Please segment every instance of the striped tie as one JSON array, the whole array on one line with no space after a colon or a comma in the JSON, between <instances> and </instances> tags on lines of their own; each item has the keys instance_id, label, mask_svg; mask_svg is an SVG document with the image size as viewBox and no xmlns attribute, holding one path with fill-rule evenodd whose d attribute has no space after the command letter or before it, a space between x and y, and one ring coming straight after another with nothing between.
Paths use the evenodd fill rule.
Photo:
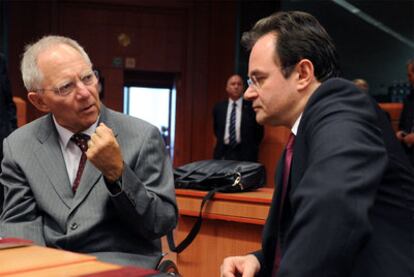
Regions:
<instances>
[{"instance_id":1,"label":"striped tie","mask_svg":"<svg viewBox=\"0 0 414 277\"><path fill-rule=\"evenodd\" d=\"M237 143L236 136L236 109L237 105L236 102L233 102L230 118L229 135L229 143L231 147L235 147Z\"/></svg>"},{"instance_id":2,"label":"striped tie","mask_svg":"<svg viewBox=\"0 0 414 277\"><path fill-rule=\"evenodd\" d=\"M77 192L76 191L80 183L81 178L83 171L84 170L87 158L85 153L88 149L88 147L87 143L90 138L91 137L85 134L74 134L71 138L72 141L79 147L82 152L81 157L75 179L72 188L73 192Z\"/></svg>"}]
</instances>

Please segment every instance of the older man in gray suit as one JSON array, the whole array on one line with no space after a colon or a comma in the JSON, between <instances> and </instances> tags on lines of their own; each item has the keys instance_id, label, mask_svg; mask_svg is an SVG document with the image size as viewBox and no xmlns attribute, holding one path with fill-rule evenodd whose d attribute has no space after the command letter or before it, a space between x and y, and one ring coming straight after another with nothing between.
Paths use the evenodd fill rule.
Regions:
<instances>
[{"instance_id":1,"label":"older man in gray suit","mask_svg":"<svg viewBox=\"0 0 414 277\"><path fill-rule=\"evenodd\" d=\"M56 36L48 36L27 47L22 60L21 70L29 101L38 109L48 114L13 132L4 142L4 157L0 182L5 190L4 209L0 219L0 235L32 239L36 244L95 255L101 260L126 265L131 264L149 268L154 267L161 253L160 238L176 226L177 212L171 164L165 153L164 145L159 132L155 127L141 120L118 113L103 106L99 99L98 82L89 57L78 43L68 38Z\"/></svg>"}]
</instances>

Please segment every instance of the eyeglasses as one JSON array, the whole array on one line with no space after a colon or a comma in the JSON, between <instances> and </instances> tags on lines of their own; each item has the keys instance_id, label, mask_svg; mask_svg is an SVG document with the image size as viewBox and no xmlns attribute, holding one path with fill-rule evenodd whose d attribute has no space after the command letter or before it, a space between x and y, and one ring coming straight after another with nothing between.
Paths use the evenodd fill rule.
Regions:
<instances>
[{"instance_id":1,"label":"eyeglasses","mask_svg":"<svg viewBox=\"0 0 414 277\"><path fill-rule=\"evenodd\" d=\"M48 90L52 91L56 94L62 96L66 96L70 94L74 91L76 90L77 86L78 80L74 79L68 82L67 82L60 86L55 88L43 89L38 89L35 91L40 92ZM81 83L85 86L90 86L95 85L98 81L99 76L97 71L93 70L83 75L78 78Z\"/></svg>"},{"instance_id":2,"label":"eyeglasses","mask_svg":"<svg viewBox=\"0 0 414 277\"><path fill-rule=\"evenodd\" d=\"M247 79L247 82L248 86L252 88L257 91L258 90L260 90L261 86L256 76L254 75L251 76L251 77Z\"/></svg>"}]
</instances>

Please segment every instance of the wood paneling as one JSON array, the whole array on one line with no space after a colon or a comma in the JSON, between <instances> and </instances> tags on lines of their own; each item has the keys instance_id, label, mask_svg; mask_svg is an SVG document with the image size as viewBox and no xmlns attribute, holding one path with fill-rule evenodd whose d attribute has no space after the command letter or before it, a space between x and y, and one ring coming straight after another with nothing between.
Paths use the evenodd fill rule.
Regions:
<instances>
[{"instance_id":1,"label":"wood paneling","mask_svg":"<svg viewBox=\"0 0 414 277\"><path fill-rule=\"evenodd\" d=\"M176 262L180 271L183 276L219 276L220 266L224 258L228 256L240 255L244 255L260 249L261 245L261 235L264 222L267 216L273 192L273 189L263 188L256 191L243 193L217 193L213 199L206 205L203 215L203 223L199 233L193 242L182 252L176 256ZM177 198L180 214L179 223L176 232L176 243L181 242L192 228L199 210L202 197L207 193L205 192L191 190L177 189Z\"/></svg>"},{"instance_id":2,"label":"wood paneling","mask_svg":"<svg viewBox=\"0 0 414 277\"><path fill-rule=\"evenodd\" d=\"M265 126L265 133L264 138L260 147L259 156L259 161L265 165L266 171L267 180L266 185L268 187L274 187L274 180L275 170L278 162L282 154L290 133L290 129L283 127L277 127Z\"/></svg>"},{"instance_id":3,"label":"wood paneling","mask_svg":"<svg viewBox=\"0 0 414 277\"><path fill-rule=\"evenodd\" d=\"M263 225L247 224L217 220L205 219L203 222L202 230L198 235L194 242L184 251L177 255L177 265L182 276L220 276L220 265L225 257L237 255L244 255L260 249L261 236ZM179 223L177 234L178 241L181 241L191 228L195 221L193 217L185 216L181 216Z\"/></svg>"},{"instance_id":4,"label":"wood paneling","mask_svg":"<svg viewBox=\"0 0 414 277\"><path fill-rule=\"evenodd\" d=\"M266 220L273 193L273 189L267 188L261 188L255 191L240 193L216 193L213 200L204 208L204 218L217 219L242 223L244 223L263 225ZM202 198L207 194L207 192L185 189L176 189L177 201L180 211L180 215L198 216Z\"/></svg>"},{"instance_id":5,"label":"wood paneling","mask_svg":"<svg viewBox=\"0 0 414 277\"><path fill-rule=\"evenodd\" d=\"M14 95L26 99L26 92L23 87L19 70L20 59L24 45L37 39L46 34L56 34L72 37L83 46L105 79L103 104L122 112L123 102L124 66L114 66L113 59L131 57L136 59L136 70L175 73L177 93L176 113L176 138L174 162L175 166L197 160L212 158L214 143L212 112L213 107L217 102L226 98L225 86L228 76L234 73L235 63L235 49L238 42L236 21L237 5L236 1L169 1L168 5L160 1L129 1L91 0L89 1L56 1L51 2L37 1L13 1L9 2L10 20L9 28L10 72ZM287 136L281 128L266 128L266 134L260 153L260 160L265 164L268 174L268 185L272 186L273 170ZM27 109L27 118L29 122L42 115L29 103ZM127 34L130 39L130 44L124 47L118 41L119 34Z\"/></svg>"},{"instance_id":6,"label":"wood paneling","mask_svg":"<svg viewBox=\"0 0 414 277\"><path fill-rule=\"evenodd\" d=\"M227 93L225 89L229 76L235 74L235 62L236 55L235 50L239 40L236 36L237 25L236 27L236 4L231 1L212 1L211 8L212 11L209 16L210 24L211 29L209 33L208 40L209 50L207 78L207 97L205 102L199 104L205 106L205 110L204 126L200 126L200 132L204 132L206 141L204 145L195 153L194 158L200 160L204 157L213 158L213 148L215 144L213 125L213 108L216 103L227 98Z\"/></svg>"},{"instance_id":7,"label":"wood paneling","mask_svg":"<svg viewBox=\"0 0 414 277\"><path fill-rule=\"evenodd\" d=\"M389 114L392 126L393 126L394 131L398 131L399 130L398 125L399 125L399 121L403 105L402 103L380 103L379 106L385 111Z\"/></svg>"},{"instance_id":8,"label":"wood paneling","mask_svg":"<svg viewBox=\"0 0 414 277\"><path fill-rule=\"evenodd\" d=\"M25 45L31 43L46 34L51 34L54 30L53 25L55 2L39 1L10 1L7 3L9 12L8 19L8 44L9 54L8 61L10 82L11 82L13 95L26 99L26 90L23 85L20 72L20 61ZM27 105L27 118L28 122L33 120L42 115L42 113L38 111L30 104Z\"/></svg>"},{"instance_id":9,"label":"wood paneling","mask_svg":"<svg viewBox=\"0 0 414 277\"><path fill-rule=\"evenodd\" d=\"M113 65L114 58L136 58L136 70L175 73L177 93L176 113L176 137L174 167L192 161L212 158L212 154L215 141L213 133L212 110L215 103L226 98L225 87L227 77L234 73L235 61L235 47L238 43L236 21L237 5L236 1L179 1L88 0L90 1L9 1L9 70L11 79L13 94L26 100L26 93L22 83L19 70L20 58L24 45L46 34L57 34L70 36L79 41L90 55L93 62L105 78L105 95L103 102L109 107L122 112L123 101L124 67ZM273 187L274 169L288 137L289 130L281 127L265 127L265 136L260 149L259 160L267 167L267 186ZM397 127L401 104L381 104L383 108L389 111L395 130ZM42 115L28 103L26 120L30 121ZM118 41L119 34L127 34L130 38L130 44L124 47Z\"/></svg>"}]
</instances>

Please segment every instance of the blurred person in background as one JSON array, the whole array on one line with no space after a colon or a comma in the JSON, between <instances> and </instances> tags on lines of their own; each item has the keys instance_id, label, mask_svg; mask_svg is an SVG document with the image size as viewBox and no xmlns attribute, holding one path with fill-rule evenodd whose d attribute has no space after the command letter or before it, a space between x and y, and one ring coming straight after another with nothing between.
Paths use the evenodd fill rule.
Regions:
<instances>
[{"instance_id":1,"label":"blurred person in background","mask_svg":"<svg viewBox=\"0 0 414 277\"><path fill-rule=\"evenodd\" d=\"M264 131L262 126L257 123L255 119L255 115L250 102L243 99L243 93L244 89L243 80L240 75L234 74L227 81L226 86L227 100L217 103L214 108L213 113L213 125L216 138L216 144L214 150L213 158L218 159L248 161L257 162L260 144L263 138Z\"/></svg>"}]
</instances>

